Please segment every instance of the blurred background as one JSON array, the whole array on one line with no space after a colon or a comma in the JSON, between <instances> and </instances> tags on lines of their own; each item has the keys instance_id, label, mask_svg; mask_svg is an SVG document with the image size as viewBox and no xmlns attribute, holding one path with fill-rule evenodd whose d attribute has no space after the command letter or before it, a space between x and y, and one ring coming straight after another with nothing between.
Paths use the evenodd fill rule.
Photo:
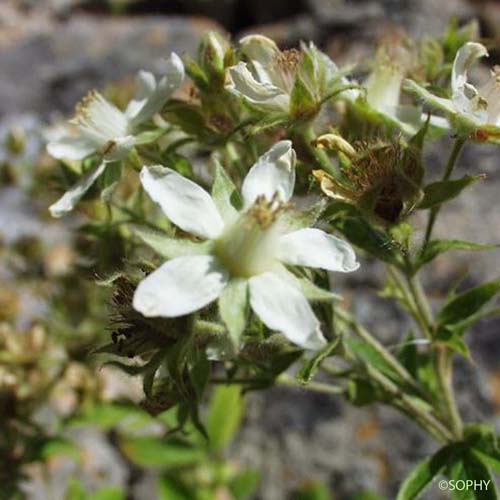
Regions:
<instances>
[{"instance_id":1,"label":"blurred background","mask_svg":"<svg viewBox=\"0 0 500 500\"><path fill-rule=\"evenodd\" d=\"M60 221L48 219L49 194L37 185L50 179L41 126L71 113L75 104L87 91L117 83L128 85L137 69L155 69L159 60L170 52L194 54L201 34L214 29L236 41L245 34L257 32L274 38L282 48L294 46L301 40L313 40L339 64L363 62L372 56L379 38L397 26L413 38L441 35L452 20L461 24L477 18L480 38L488 41L488 47L500 47L500 1L440 0L0 0L0 420L0 498L21 498L4 486L17 477L29 499L98 498L97 491L110 493L102 499L190 499L190 492L183 496L158 490L157 475L175 468L177 458L163 460L160 467L116 443L125 415L114 402L140 399L140 383L100 364L88 353L107 338L107 316L100 304L109 299L106 290L97 293L91 281L97 275L90 258L96 251L90 234L83 240L72 231L81 221L73 217ZM436 447L418 428L391 410L383 407L349 408L341 399L294 390L274 389L247 397L245 417L233 440L221 455L242 473L253 471L241 498L284 500L289 498L346 499L394 498L399 483L414 463ZM497 148L468 146L459 163L458 173L487 173L487 181L476 185L444 212L437 230L441 236L497 244L500 238L500 213L494 208L500 187L500 156ZM458 360L456 384L465 418L500 424L500 320L481 322L469 340L473 361ZM374 294L376 287L383 279L383 269L365 260L363 270L338 284L354 310L386 343L397 342L411 327L402 313ZM498 276L500 260L497 252L438 259L425 281L437 301L448 284L462 277L468 286ZM429 164L438 170L441 153L449 145L446 139L427 153ZM42 440L41 435L61 433L70 441ZM41 453L45 461L26 465L30 453ZM223 488L217 491L216 500L232 499ZM198 470L187 482L204 481ZM148 421L141 423L149 429L162 423ZM441 498L439 491L430 491L428 499ZM296 496L315 489L317 496ZM498 62L498 52L492 51L492 63Z\"/></svg>"}]
</instances>

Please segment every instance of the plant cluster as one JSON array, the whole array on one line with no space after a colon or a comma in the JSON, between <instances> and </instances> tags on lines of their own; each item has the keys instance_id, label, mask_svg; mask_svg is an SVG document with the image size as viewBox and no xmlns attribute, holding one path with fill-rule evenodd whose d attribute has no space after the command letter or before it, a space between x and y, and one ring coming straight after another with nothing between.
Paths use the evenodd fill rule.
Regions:
<instances>
[{"instance_id":1,"label":"plant cluster","mask_svg":"<svg viewBox=\"0 0 500 500\"><path fill-rule=\"evenodd\" d=\"M487 55L486 47L475 41L474 25L451 27L443 37L412 42L400 34L383 39L367 75L353 67L341 68L312 43L284 51L264 35L249 35L233 45L214 32L204 35L195 59L170 55L159 78L146 71L139 72L134 95L90 93L77 107L74 119L52 131L47 151L60 162L66 192L49 209L56 218L77 209L88 218L84 231L93 238L88 250L102 285L111 291L112 341L95 350L110 357L108 363L143 381L143 407L154 416L174 411L179 429L191 425L207 438L211 437L199 408L212 384L234 385L246 392L281 385L342 396L355 405L382 403L400 410L437 440L440 450L417 465L400 487L399 499L416 498L439 473L451 479L491 481L487 498L497 498L491 470L500 471L500 451L494 429L481 423L464 423L456 404L453 383L453 359L457 356L470 357L464 334L481 319L498 314L499 309L488 305L500 290L498 278L463 291L452 288L437 309L431 306L418 276L436 257L453 250L491 250L495 247L474 242L437 239L432 232L442 206L485 177L476 172L458 179L452 175L460 152L468 142L498 144L500 135L500 85L498 67L481 86L475 86L468 74L479 58ZM369 258L382 262L388 272L382 294L402 308L414 321L414 331L401 334L399 350L389 349L346 308L336 286L337 273L363 273L363 261ZM426 146L447 136L454 140L447 159L443 160L441 180L429 182L430 167L424 154ZM424 239L414 238L416 212L429 214Z\"/></svg>"}]
</instances>

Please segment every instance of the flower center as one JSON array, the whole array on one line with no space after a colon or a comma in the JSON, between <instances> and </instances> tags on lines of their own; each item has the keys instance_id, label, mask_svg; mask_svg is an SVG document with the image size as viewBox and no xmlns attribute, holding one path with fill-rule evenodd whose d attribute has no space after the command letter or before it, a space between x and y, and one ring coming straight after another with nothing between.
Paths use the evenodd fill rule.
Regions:
<instances>
[{"instance_id":1,"label":"flower center","mask_svg":"<svg viewBox=\"0 0 500 500\"><path fill-rule=\"evenodd\" d=\"M129 124L124 114L118 109L110 103L97 91L91 91L76 107L76 114L72 121L86 137L95 143L97 148L101 148L110 142L117 138L125 137L128 133Z\"/></svg>"},{"instance_id":2,"label":"flower center","mask_svg":"<svg viewBox=\"0 0 500 500\"><path fill-rule=\"evenodd\" d=\"M215 243L214 252L224 267L234 276L247 278L273 269L276 264L275 254L277 239L280 233L279 226L277 222L280 214L286 209L287 205L279 201L276 194L270 201L263 196L259 196L251 207L244 213L237 220Z\"/></svg>"},{"instance_id":3,"label":"flower center","mask_svg":"<svg viewBox=\"0 0 500 500\"><path fill-rule=\"evenodd\" d=\"M300 64L302 56L300 52L296 49L292 49L288 50L285 50L281 52L274 57L274 61L275 68L270 69L275 69L281 81L282 89L289 93L290 93L293 87L299 64Z\"/></svg>"}]
</instances>

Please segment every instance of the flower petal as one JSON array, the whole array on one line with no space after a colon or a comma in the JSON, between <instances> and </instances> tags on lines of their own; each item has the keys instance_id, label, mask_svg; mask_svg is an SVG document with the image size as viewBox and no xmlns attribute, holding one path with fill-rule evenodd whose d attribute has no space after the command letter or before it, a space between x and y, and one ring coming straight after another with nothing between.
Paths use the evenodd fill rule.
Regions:
<instances>
[{"instance_id":1,"label":"flower petal","mask_svg":"<svg viewBox=\"0 0 500 500\"><path fill-rule=\"evenodd\" d=\"M273 63L275 59L281 52L275 42L271 39L265 36L256 34L258 35L249 35L242 38L239 43L242 51L249 59L257 61L263 66L267 66Z\"/></svg>"},{"instance_id":2,"label":"flower petal","mask_svg":"<svg viewBox=\"0 0 500 500\"><path fill-rule=\"evenodd\" d=\"M150 72L142 70L138 72L136 79L136 91L133 99L129 103L126 110L126 114L128 118L132 118L137 115L137 114L144 105L147 99L152 95L156 88L156 77Z\"/></svg>"},{"instance_id":3,"label":"flower petal","mask_svg":"<svg viewBox=\"0 0 500 500\"><path fill-rule=\"evenodd\" d=\"M359 268L359 264L356 259L356 256L351 246L345 241L334 236L328 234L321 230L313 228L305 228L285 235L280 238L278 252L278 257L281 261L289 264L324 269L329 271L348 272L352 272Z\"/></svg>"},{"instance_id":4,"label":"flower petal","mask_svg":"<svg viewBox=\"0 0 500 500\"><path fill-rule=\"evenodd\" d=\"M68 191L55 203L50 206L49 210L52 216L58 218L71 211L92 185L95 181L103 172L106 166L105 161L84 176Z\"/></svg>"},{"instance_id":5,"label":"flower petal","mask_svg":"<svg viewBox=\"0 0 500 500\"><path fill-rule=\"evenodd\" d=\"M133 307L146 317L176 317L185 315L195 311L207 305L218 297L228 282L228 275L220 266L215 257L208 255L180 257L165 263L139 283L133 298Z\"/></svg>"},{"instance_id":6,"label":"flower petal","mask_svg":"<svg viewBox=\"0 0 500 500\"><path fill-rule=\"evenodd\" d=\"M64 159L81 160L85 158L96 151L96 145L86 138L76 135L64 135L48 143L47 148L48 153L53 157L57 159Z\"/></svg>"},{"instance_id":7,"label":"flower petal","mask_svg":"<svg viewBox=\"0 0 500 500\"><path fill-rule=\"evenodd\" d=\"M252 309L267 327L273 330L281 332L288 340L306 349L321 349L326 343L320 329L320 324L313 312L308 302L300 290L274 273L268 272L254 277L249 280L250 302Z\"/></svg>"},{"instance_id":8,"label":"flower petal","mask_svg":"<svg viewBox=\"0 0 500 500\"><path fill-rule=\"evenodd\" d=\"M285 140L277 143L267 152L259 158L257 162L253 165L244 180L242 187L242 194L244 201L246 207L250 206L258 196L264 195L269 201L277 193L281 201L286 202L290 199L293 194L295 179L295 164L296 156L291 141Z\"/></svg>"},{"instance_id":9,"label":"flower petal","mask_svg":"<svg viewBox=\"0 0 500 500\"><path fill-rule=\"evenodd\" d=\"M233 94L246 100L248 104L252 105L261 110L277 112L288 112L289 108L289 96L282 90L268 81L258 81L248 69L245 63L241 62L234 66L228 68L228 79L224 87Z\"/></svg>"},{"instance_id":10,"label":"flower petal","mask_svg":"<svg viewBox=\"0 0 500 500\"><path fill-rule=\"evenodd\" d=\"M451 79L451 87L453 96L457 92L463 92L464 85L467 84L467 71L475 64L477 59L488 55L487 49L482 44L473 42L469 42L465 44L458 50L454 60Z\"/></svg>"},{"instance_id":11,"label":"flower petal","mask_svg":"<svg viewBox=\"0 0 500 500\"><path fill-rule=\"evenodd\" d=\"M187 179L171 169L159 166L145 167L141 171L140 177L144 188L154 201L158 203L167 217L176 225L185 231L203 238L213 239L219 236L225 225L212 199L208 193L195 183Z\"/></svg>"},{"instance_id":12,"label":"flower petal","mask_svg":"<svg viewBox=\"0 0 500 500\"><path fill-rule=\"evenodd\" d=\"M142 107L134 105L132 108L132 115L128 115L132 128L148 120L158 112L176 89L181 85L185 75L184 66L178 54L172 53L165 66L165 76L156 84L155 88L151 93L151 77L143 75L142 88L140 91L144 96L146 91L150 93L144 99L144 103Z\"/></svg>"}]
</instances>

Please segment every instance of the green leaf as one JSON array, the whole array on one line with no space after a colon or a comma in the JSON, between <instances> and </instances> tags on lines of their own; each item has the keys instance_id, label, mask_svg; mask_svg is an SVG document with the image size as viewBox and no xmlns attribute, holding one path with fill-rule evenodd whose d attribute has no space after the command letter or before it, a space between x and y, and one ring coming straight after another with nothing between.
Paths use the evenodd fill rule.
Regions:
<instances>
[{"instance_id":1,"label":"green leaf","mask_svg":"<svg viewBox=\"0 0 500 500\"><path fill-rule=\"evenodd\" d=\"M205 458L205 453L200 449L176 443L163 442L159 437L153 436L142 436L133 438L123 438L120 443L121 450L127 458L137 465L144 467L160 468L165 467L180 467L192 465L202 462Z\"/></svg>"},{"instance_id":2,"label":"green leaf","mask_svg":"<svg viewBox=\"0 0 500 500\"><path fill-rule=\"evenodd\" d=\"M248 133L251 136L257 135L261 133L277 127L286 125L289 120L288 115L280 113L278 114L273 114L267 115L256 123L256 124L249 128Z\"/></svg>"},{"instance_id":3,"label":"green leaf","mask_svg":"<svg viewBox=\"0 0 500 500\"><path fill-rule=\"evenodd\" d=\"M142 413L132 407L127 405L111 404L102 403L88 407L82 415L72 418L69 423L73 427L77 427L92 424L104 430L108 430L122 423L128 419L133 418Z\"/></svg>"},{"instance_id":4,"label":"green leaf","mask_svg":"<svg viewBox=\"0 0 500 500\"><path fill-rule=\"evenodd\" d=\"M498 249L499 245L489 245L457 240L433 240L428 243L423 252L419 257L415 265L415 271L441 254L451 250L464 250L477 251Z\"/></svg>"},{"instance_id":5,"label":"green leaf","mask_svg":"<svg viewBox=\"0 0 500 500\"><path fill-rule=\"evenodd\" d=\"M489 282L471 289L453 298L447 302L438 314L437 319L440 326L448 327L459 323L465 320L481 310L500 290L500 281Z\"/></svg>"},{"instance_id":6,"label":"green leaf","mask_svg":"<svg viewBox=\"0 0 500 500\"><path fill-rule=\"evenodd\" d=\"M240 388L236 385L230 385L228 386L220 386L216 388L211 402L207 425L207 431L209 438L209 445L212 450L218 452L222 451L226 445L230 442L239 427L243 413L243 409L244 403Z\"/></svg>"},{"instance_id":7,"label":"green leaf","mask_svg":"<svg viewBox=\"0 0 500 500\"><path fill-rule=\"evenodd\" d=\"M141 239L146 244L154 250L157 254L166 259L171 259L182 256L207 254L210 250L210 242L196 242L183 238L173 238L159 232L140 228L135 228L133 231L135 235Z\"/></svg>"},{"instance_id":8,"label":"green leaf","mask_svg":"<svg viewBox=\"0 0 500 500\"><path fill-rule=\"evenodd\" d=\"M454 447L452 444L441 449L431 457L423 460L414 468L406 478L401 485L397 496L397 500L410 500L417 499L434 478L443 471L446 466L457 456L459 452L458 447Z\"/></svg>"},{"instance_id":9,"label":"green leaf","mask_svg":"<svg viewBox=\"0 0 500 500\"><path fill-rule=\"evenodd\" d=\"M362 360L366 363L376 368L392 378L391 379L400 381L400 377L395 373L391 366L373 347L362 340L352 336L347 336L342 339L346 346L358 356Z\"/></svg>"},{"instance_id":10,"label":"green leaf","mask_svg":"<svg viewBox=\"0 0 500 500\"><path fill-rule=\"evenodd\" d=\"M241 337L244 331L247 322L248 300L248 287L247 280L234 278L229 281L229 282L220 295L218 302L220 316L228 329L233 347L237 350L241 341Z\"/></svg>"},{"instance_id":11,"label":"green leaf","mask_svg":"<svg viewBox=\"0 0 500 500\"><path fill-rule=\"evenodd\" d=\"M215 174L214 181L211 193L218 210L225 222L233 222L242 206L242 200L239 193L234 184L220 163L216 160L215 165Z\"/></svg>"},{"instance_id":12,"label":"green leaf","mask_svg":"<svg viewBox=\"0 0 500 500\"><path fill-rule=\"evenodd\" d=\"M320 350L308 360L307 360L303 366L296 375L297 380L303 384L310 382L315 375L322 361L331 355L339 343L339 338L337 337Z\"/></svg>"},{"instance_id":13,"label":"green leaf","mask_svg":"<svg viewBox=\"0 0 500 500\"><path fill-rule=\"evenodd\" d=\"M497 500L498 498L495 482L487 466L472 453L468 449L463 453L460 461L455 461L448 469L448 474L451 480L455 481L454 488L451 492L453 500ZM481 484L481 488L474 485Z\"/></svg>"},{"instance_id":14,"label":"green leaf","mask_svg":"<svg viewBox=\"0 0 500 500\"><path fill-rule=\"evenodd\" d=\"M194 500L196 493L177 477L171 477L163 477L159 479L157 488L159 500Z\"/></svg>"},{"instance_id":15,"label":"green leaf","mask_svg":"<svg viewBox=\"0 0 500 500\"><path fill-rule=\"evenodd\" d=\"M374 228L369 222L365 220L359 211L351 205L346 203L337 202L331 205L326 212L324 217L330 220L331 224L340 231L352 244L365 251L371 255L385 262L398 266L402 264L403 260L399 247L389 238L383 233Z\"/></svg>"},{"instance_id":16,"label":"green leaf","mask_svg":"<svg viewBox=\"0 0 500 500\"><path fill-rule=\"evenodd\" d=\"M318 109L318 106L313 94L309 90L300 76L297 76L290 96L290 113L293 118L298 118L307 117L315 114Z\"/></svg>"},{"instance_id":17,"label":"green leaf","mask_svg":"<svg viewBox=\"0 0 500 500\"><path fill-rule=\"evenodd\" d=\"M235 500L245 500L250 498L255 492L258 486L260 480L260 476L258 472L254 470L247 470L236 475L229 483L229 488Z\"/></svg>"},{"instance_id":18,"label":"green leaf","mask_svg":"<svg viewBox=\"0 0 500 500\"><path fill-rule=\"evenodd\" d=\"M424 196L418 207L420 209L428 209L439 205L456 197L468 186L484 178L483 174L473 176L465 176L460 179L455 180L439 181L427 185L424 189Z\"/></svg>"}]
</instances>

